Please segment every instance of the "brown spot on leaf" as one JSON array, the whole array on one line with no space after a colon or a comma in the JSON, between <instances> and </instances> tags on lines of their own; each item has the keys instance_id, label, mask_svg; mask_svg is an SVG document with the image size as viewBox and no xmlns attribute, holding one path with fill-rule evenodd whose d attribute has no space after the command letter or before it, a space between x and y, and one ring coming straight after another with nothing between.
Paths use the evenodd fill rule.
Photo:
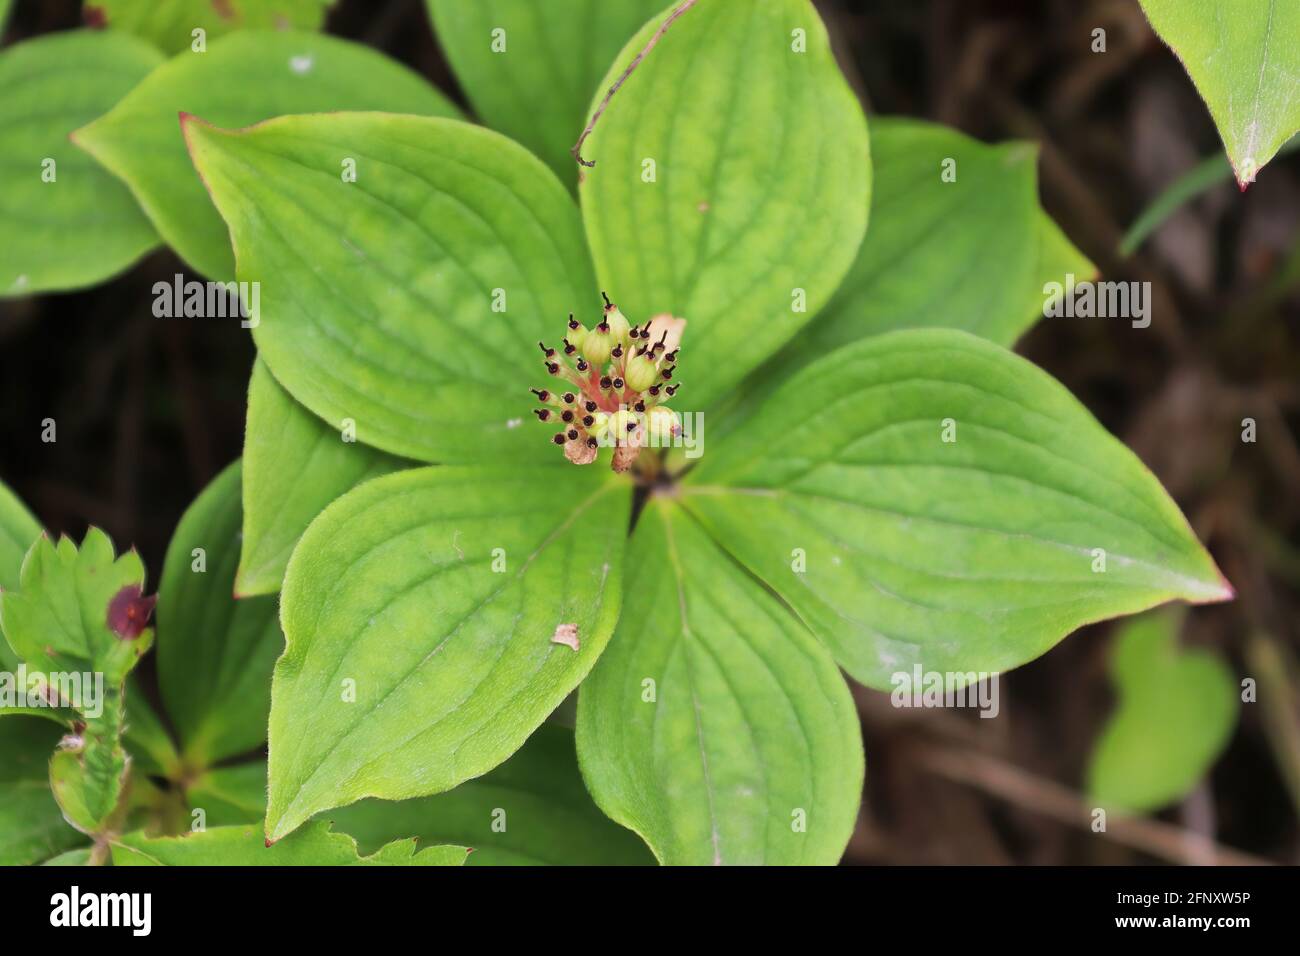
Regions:
<instances>
[{"instance_id":1,"label":"brown spot on leaf","mask_svg":"<svg viewBox=\"0 0 1300 956\"><path fill-rule=\"evenodd\" d=\"M580 643L578 633L578 625L570 623L563 623L558 625L551 639L552 643L562 644L569 647L575 651L579 650Z\"/></svg>"},{"instance_id":2,"label":"brown spot on leaf","mask_svg":"<svg viewBox=\"0 0 1300 956\"><path fill-rule=\"evenodd\" d=\"M230 21L235 19L236 14L229 1L230 0L211 0L211 5L218 16L225 20Z\"/></svg>"},{"instance_id":3,"label":"brown spot on leaf","mask_svg":"<svg viewBox=\"0 0 1300 956\"><path fill-rule=\"evenodd\" d=\"M141 585L128 585L120 590L111 600L108 607L107 624L111 631L120 638L126 640L135 640L146 629L157 600L157 595L147 597L143 596Z\"/></svg>"}]
</instances>

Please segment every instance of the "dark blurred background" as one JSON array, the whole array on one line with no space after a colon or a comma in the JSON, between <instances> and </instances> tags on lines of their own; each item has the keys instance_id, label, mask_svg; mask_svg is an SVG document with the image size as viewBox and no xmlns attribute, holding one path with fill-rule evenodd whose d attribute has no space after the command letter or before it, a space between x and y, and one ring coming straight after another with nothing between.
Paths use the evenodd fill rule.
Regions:
<instances>
[{"instance_id":1,"label":"dark blurred background","mask_svg":"<svg viewBox=\"0 0 1300 956\"><path fill-rule=\"evenodd\" d=\"M1042 144L1041 193L1044 206L1108 279L1150 281L1155 294L1154 334L1133 335L1126 322L1042 322L1018 348L1065 384L1148 464L1177 500L1239 593L1235 603L1191 610L1183 634L1188 643L1218 648L1235 671L1290 697L1279 710L1248 704L1227 752L1198 791L1163 814L1092 833L1078 790L1090 748L1113 703L1104 668L1112 624L1084 628L1041 659L1002 678L1002 720L982 721L969 712L893 710L886 696L856 689L864 723L869 781L860 823L846 855L848 863L1100 863L1265 860L1300 863L1300 747L1294 658L1300 639L1300 171L1296 155L1275 160L1243 195L1228 181L1180 211L1131 258L1115 251L1125 230L1164 187L1222 147L1210 117L1177 60L1152 33L1135 0L818 0L847 74L873 113L914 115L942 122L983 140L1028 139ZM165 249L105 285L84 292L0 302L0 473L50 530L81 536L89 523L140 549L155 587L167 541L185 507L212 476L241 452L245 391L254 351L247 333L232 324L154 319L151 284L184 269ZM328 31L378 48L408 64L464 103L419 0L341 0L329 15ZM77 0L17 0L3 43L81 24ZM40 421L57 419L58 443L40 442ZM1258 421L1258 443L1241 443L1242 418ZM1091 32L1107 29L1107 54L1091 53Z\"/></svg>"}]
</instances>

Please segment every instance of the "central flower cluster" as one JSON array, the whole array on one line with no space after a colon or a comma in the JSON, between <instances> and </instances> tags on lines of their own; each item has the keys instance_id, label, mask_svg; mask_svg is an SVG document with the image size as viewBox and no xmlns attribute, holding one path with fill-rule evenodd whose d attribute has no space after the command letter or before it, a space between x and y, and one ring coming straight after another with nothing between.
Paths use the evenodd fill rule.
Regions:
<instances>
[{"instance_id":1,"label":"central flower cluster","mask_svg":"<svg viewBox=\"0 0 1300 956\"><path fill-rule=\"evenodd\" d=\"M570 315L567 333L559 350L539 342L548 373L556 380L555 388L531 390L544 407L533 410L542 422L558 424L562 428L551 440L563 447L565 456L575 464L591 464L602 446L615 448L612 464L614 471L628 471L644 446L668 444L682 430L677 414L664 404L681 386L672 382L678 351L673 318L666 316L648 321L644 326L634 327L602 291L605 304L600 322L589 330Z\"/></svg>"}]
</instances>

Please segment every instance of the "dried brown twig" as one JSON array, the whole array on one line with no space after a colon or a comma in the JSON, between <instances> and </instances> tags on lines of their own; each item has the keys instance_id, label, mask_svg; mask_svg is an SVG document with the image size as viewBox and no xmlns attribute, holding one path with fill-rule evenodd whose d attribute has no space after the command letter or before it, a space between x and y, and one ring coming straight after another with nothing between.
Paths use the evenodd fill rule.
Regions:
<instances>
[{"instance_id":1,"label":"dried brown twig","mask_svg":"<svg viewBox=\"0 0 1300 956\"><path fill-rule=\"evenodd\" d=\"M583 159L581 152L584 143L593 130L597 122L616 93L649 52L653 49L675 20L696 4L697 0L684 0L667 17L644 47L605 94L589 122L572 148L571 153L580 165L590 168L596 166L596 162Z\"/></svg>"}]
</instances>

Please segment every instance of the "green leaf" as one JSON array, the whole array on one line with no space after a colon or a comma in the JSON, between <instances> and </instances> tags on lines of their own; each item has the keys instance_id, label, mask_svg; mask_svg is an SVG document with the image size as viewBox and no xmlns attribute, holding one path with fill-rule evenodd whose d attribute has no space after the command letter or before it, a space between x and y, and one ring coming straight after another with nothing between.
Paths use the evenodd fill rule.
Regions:
<instances>
[{"instance_id":1,"label":"green leaf","mask_svg":"<svg viewBox=\"0 0 1300 956\"><path fill-rule=\"evenodd\" d=\"M274 597L235 599L233 595L242 518L240 464L236 462L224 469L199 496L184 515L167 550L159 596L158 672L163 700L177 730L187 764L201 767L258 747L265 741L270 701L270 679L274 662L283 647Z\"/></svg>"},{"instance_id":2,"label":"green leaf","mask_svg":"<svg viewBox=\"0 0 1300 956\"><path fill-rule=\"evenodd\" d=\"M60 749L50 758L49 785L65 819L84 834L96 836L110 829L109 822L121 804L126 782L126 775L129 758L121 743L123 709L120 692L111 692L105 706L105 716L88 722L75 749Z\"/></svg>"},{"instance_id":3,"label":"green leaf","mask_svg":"<svg viewBox=\"0 0 1300 956\"><path fill-rule=\"evenodd\" d=\"M203 810L206 827L242 824L258 824L265 815L267 790L266 762L259 760L254 762L206 770L185 790L189 807Z\"/></svg>"},{"instance_id":4,"label":"green leaf","mask_svg":"<svg viewBox=\"0 0 1300 956\"><path fill-rule=\"evenodd\" d=\"M473 847L467 865L645 865L655 861L641 840L604 817L589 797L578 772L572 730L543 723L514 756L482 777L468 780L444 794L395 802L371 799L326 811L317 818L356 838L363 854L396 840L413 837L421 844L453 844ZM207 826L258 822L266 815L266 766L263 761L207 771L187 789L188 805L205 810Z\"/></svg>"},{"instance_id":5,"label":"green leaf","mask_svg":"<svg viewBox=\"0 0 1300 956\"><path fill-rule=\"evenodd\" d=\"M157 235L126 188L67 140L71 132L111 107L163 59L147 45L129 37L72 30L14 44L0 54L0 167L6 184L0 204L0 248L5 249L0 272L0 297L91 286L121 271L158 243Z\"/></svg>"},{"instance_id":6,"label":"green leaf","mask_svg":"<svg viewBox=\"0 0 1300 956\"><path fill-rule=\"evenodd\" d=\"M1177 637L1182 614L1160 613L1142 616L1120 628L1113 641L1110 664L1111 678L1119 701L1095 744L1087 772L1087 788L1091 801L1108 808L1137 812L1154 811L1187 795L1200 781L1226 747L1236 723L1239 704L1233 674L1213 651L1179 649Z\"/></svg>"},{"instance_id":7,"label":"green leaf","mask_svg":"<svg viewBox=\"0 0 1300 956\"><path fill-rule=\"evenodd\" d=\"M583 150L595 162L580 187L584 217L601 284L634 323L665 312L687 319L681 370L691 404L702 409L718 399L798 332L829 300L852 264L866 227L871 178L866 122L832 55L823 24L809 0L709 0L683 13L614 98ZM601 89L609 86L659 25L652 21L624 48ZM654 162L654 182L643 181L647 159ZM806 38L806 52L794 52L801 36Z\"/></svg>"},{"instance_id":8,"label":"green leaf","mask_svg":"<svg viewBox=\"0 0 1300 956\"><path fill-rule=\"evenodd\" d=\"M123 743L133 759L133 768L137 773L162 776L176 777L181 774L181 762L170 735L143 692L135 675L130 675L127 682L127 708L126 723L123 733Z\"/></svg>"},{"instance_id":9,"label":"green leaf","mask_svg":"<svg viewBox=\"0 0 1300 956\"><path fill-rule=\"evenodd\" d=\"M442 116L457 116L457 109L422 78L396 62L358 44L323 35L249 31L234 34L211 43L206 54L183 53L159 67L104 116L75 132L75 141L128 185L161 235L192 268L213 279L230 280L235 272L229 235L190 162L177 121L178 112L193 113L225 126L240 127L282 114L336 110L385 110ZM340 173L339 158L331 156L331 172L336 181Z\"/></svg>"},{"instance_id":10,"label":"green leaf","mask_svg":"<svg viewBox=\"0 0 1300 956\"><path fill-rule=\"evenodd\" d=\"M465 782L441 795L397 802L369 800L328 811L320 818L332 820L337 828L356 837L364 852L401 837L415 836L421 843L452 843L473 847L468 865L653 865L654 857L636 836L611 822L596 808L579 775L572 731L544 723L512 758L482 777Z\"/></svg>"},{"instance_id":11,"label":"green leaf","mask_svg":"<svg viewBox=\"0 0 1300 956\"><path fill-rule=\"evenodd\" d=\"M271 709L267 835L278 840L317 812L371 796L397 800L441 792L488 771L511 755L589 671L610 637L619 609L622 552L631 502L627 484L600 471L563 465L546 467L428 468L405 471L372 480L337 500L308 527L289 565L281 602L287 647L275 670ZM576 625L578 650L552 640L563 625Z\"/></svg>"},{"instance_id":12,"label":"green leaf","mask_svg":"<svg viewBox=\"0 0 1300 956\"><path fill-rule=\"evenodd\" d=\"M0 865L7 866L33 864L84 842L85 838L65 822L50 790L48 772L49 759L61 737L60 730L48 722L32 717L11 716L0 721Z\"/></svg>"},{"instance_id":13,"label":"green leaf","mask_svg":"<svg viewBox=\"0 0 1300 956\"><path fill-rule=\"evenodd\" d=\"M361 443L345 441L341 431L331 427L300 405L275 380L260 359L254 368L250 385L243 462L243 525L240 565L235 581L235 592L241 597L279 592L291 552L307 526L329 503L354 486L374 477L410 466L410 462L386 454Z\"/></svg>"},{"instance_id":14,"label":"green leaf","mask_svg":"<svg viewBox=\"0 0 1300 956\"><path fill-rule=\"evenodd\" d=\"M663 863L671 865L834 864L839 860L854 826L862 788L863 754L856 708L830 655L794 616L675 506L653 498L640 517L628 557L629 580L636 580L612 644L580 691L577 740L581 766L593 796L609 816L640 834Z\"/></svg>"},{"instance_id":15,"label":"green leaf","mask_svg":"<svg viewBox=\"0 0 1300 956\"><path fill-rule=\"evenodd\" d=\"M235 30L254 28L284 28L318 29L322 26L326 10L334 0L196 0L93 0L87 7L87 15L96 10L110 29L129 33L144 39L170 55L193 49L195 43L194 30L203 29L205 43Z\"/></svg>"},{"instance_id":16,"label":"green leaf","mask_svg":"<svg viewBox=\"0 0 1300 956\"><path fill-rule=\"evenodd\" d=\"M1044 313L1044 285L1073 273L1084 279L1096 270L1063 236L1039 205L1036 172L1037 148L1025 142L988 146L940 125L905 119L874 119L872 129L873 193L870 230L848 275L833 300L798 340L794 359L786 353L777 360L785 367L868 335L904 328L958 327L1008 347ZM951 159L955 181L944 181L945 165Z\"/></svg>"},{"instance_id":17,"label":"green leaf","mask_svg":"<svg viewBox=\"0 0 1300 956\"><path fill-rule=\"evenodd\" d=\"M883 689L917 665L934 672L1004 671L1037 657L1084 623L1136 612L1175 598L1204 602L1229 599L1232 592L1174 504L1148 470L1060 385L1029 362L969 334L948 329L887 333L845 347L810 365L781 386L757 415L702 458L687 480L682 500L742 562L784 598L829 646L842 666L867 686Z\"/></svg>"},{"instance_id":18,"label":"green leaf","mask_svg":"<svg viewBox=\"0 0 1300 956\"><path fill-rule=\"evenodd\" d=\"M82 847L65 851L41 863L42 866L90 866L91 847Z\"/></svg>"},{"instance_id":19,"label":"green leaf","mask_svg":"<svg viewBox=\"0 0 1300 956\"><path fill-rule=\"evenodd\" d=\"M261 356L279 383L301 403L331 424L353 422L359 442L419 460L464 463L506 457L552 458L556 451L534 429L519 427L531 403L526 387L547 376L535 343L560 328L569 312L599 304L574 202L540 161L497 133L451 120L372 114L287 116L235 134L194 120L185 124L195 162L232 229L241 280L261 281L262 322L253 331ZM357 159L357 182L343 182L338 174L341 156Z\"/></svg>"},{"instance_id":20,"label":"green leaf","mask_svg":"<svg viewBox=\"0 0 1300 956\"><path fill-rule=\"evenodd\" d=\"M1300 68L1300 5L1282 0L1140 0L1153 27L1183 63L1214 119L1241 187L1254 181L1257 173L1300 128L1300 96L1295 95Z\"/></svg>"},{"instance_id":21,"label":"green leaf","mask_svg":"<svg viewBox=\"0 0 1300 956\"><path fill-rule=\"evenodd\" d=\"M487 124L520 142L549 164L563 182L574 186L580 169L570 150L588 120L588 111L598 84L629 38L664 8L666 0L549 0L543 5L534 0L425 0L435 26L436 35L478 116Z\"/></svg>"},{"instance_id":22,"label":"green leaf","mask_svg":"<svg viewBox=\"0 0 1300 956\"><path fill-rule=\"evenodd\" d=\"M18 587L20 571L24 557L41 533L40 525L23 504L9 488L0 481L0 592ZM14 671L20 661L5 641L0 640L0 670Z\"/></svg>"},{"instance_id":23,"label":"green leaf","mask_svg":"<svg viewBox=\"0 0 1300 956\"><path fill-rule=\"evenodd\" d=\"M91 527L80 549L67 536L55 543L43 534L29 550L21 569L18 590L0 593L0 624L12 650L33 670L51 673L87 670L104 672L104 683L111 688L120 686L127 673L152 643L153 633L146 625L153 601L142 596L145 574L143 564L134 549L115 558L112 542L101 530Z\"/></svg>"},{"instance_id":24,"label":"green leaf","mask_svg":"<svg viewBox=\"0 0 1300 956\"><path fill-rule=\"evenodd\" d=\"M413 840L389 844L370 856L359 856L355 841L345 834L331 832L327 824L314 823L268 848L256 826L225 826L177 837L150 838L138 833L123 835L111 845L114 866L166 866L189 865L227 866L363 866L386 865L457 866L463 863L467 850L461 847L436 846L418 851Z\"/></svg>"},{"instance_id":25,"label":"green leaf","mask_svg":"<svg viewBox=\"0 0 1300 956\"><path fill-rule=\"evenodd\" d=\"M20 569L25 556L41 533L41 527L35 518L16 495L0 481L0 589L11 590L18 586Z\"/></svg>"}]
</instances>

